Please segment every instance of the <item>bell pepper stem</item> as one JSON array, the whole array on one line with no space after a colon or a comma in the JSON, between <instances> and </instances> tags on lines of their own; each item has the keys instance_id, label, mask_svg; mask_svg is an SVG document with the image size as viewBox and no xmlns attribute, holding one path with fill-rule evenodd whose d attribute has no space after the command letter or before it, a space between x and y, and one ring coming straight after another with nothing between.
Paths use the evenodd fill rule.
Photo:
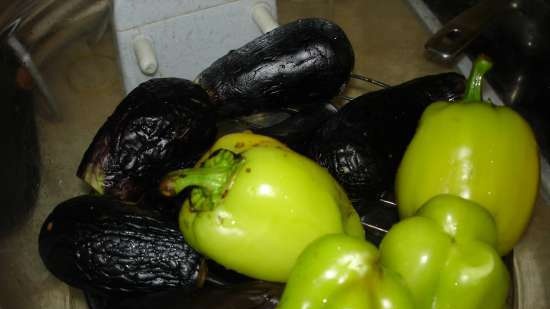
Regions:
<instances>
[{"instance_id":1,"label":"bell pepper stem","mask_svg":"<svg viewBox=\"0 0 550 309\"><path fill-rule=\"evenodd\" d=\"M223 149L213 154L201 167L199 167L177 170L170 173L164 177L160 184L160 191L162 195L170 197L178 194L185 189L189 187L194 187L191 193L190 201L194 209L199 210L202 208L212 208L215 202L223 197L225 188L226 188L241 160L239 156L228 150Z\"/></svg>"},{"instance_id":2,"label":"bell pepper stem","mask_svg":"<svg viewBox=\"0 0 550 309\"><path fill-rule=\"evenodd\" d=\"M172 172L165 177L161 183L161 193L166 196L174 196L178 194L187 187L194 186L201 187L211 192L214 191L223 184L227 172L227 168L201 168L197 169L191 168L189 169L183 169Z\"/></svg>"},{"instance_id":3,"label":"bell pepper stem","mask_svg":"<svg viewBox=\"0 0 550 309\"><path fill-rule=\"evenodd\" d=\"M482 84L485 73L491 69L492 65L489 59L485 56L481 55L474 62L467 82L467 86L464 99L463 101L468 102L482 102Z\"/></svg>"}]
</instances>

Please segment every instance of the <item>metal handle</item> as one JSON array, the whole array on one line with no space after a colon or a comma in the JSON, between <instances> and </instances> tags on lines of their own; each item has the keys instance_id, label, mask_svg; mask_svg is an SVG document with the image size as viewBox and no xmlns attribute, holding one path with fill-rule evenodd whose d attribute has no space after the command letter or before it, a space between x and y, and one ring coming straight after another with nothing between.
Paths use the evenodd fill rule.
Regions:
<instances>
[{"instance_id":1,"label":"metal handle","mask_svg":"<svg viewBox=\"0 0 550 309\"><path fill-rule=\"evenodd\" d=\"M447 63L452 62L481 32L486 25L494 18L500 14L504 10L510 7L510 0L484 0L454 18L445 25L426 42L425 48L430 58L437 61Z\"/></svg>"}]
</instances>

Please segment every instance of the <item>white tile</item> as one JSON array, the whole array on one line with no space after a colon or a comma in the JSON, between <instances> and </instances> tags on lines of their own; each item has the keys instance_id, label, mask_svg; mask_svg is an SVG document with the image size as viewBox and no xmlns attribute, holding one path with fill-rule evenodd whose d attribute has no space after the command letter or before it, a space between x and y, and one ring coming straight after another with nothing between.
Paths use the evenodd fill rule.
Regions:
<instances>
[{"instance_id":1,"label":"white tile","mask_svg":"<svg viewBox=\"0 0 550 309\"><path fill-rule=\"evenodd\" d=\"M159 21L181 15L187 14L216 6L234 2L237 0L150 0L113 0L113 20L114 28L118 31L125 30L145 24Z\"/></svg>"},{"instance_id":2,"label":"white tile","mask_svg":"<svg viewBox=\"0 0 550 309\"><path fill-rule=\"evenodd\" d=\"M238 48L262 34L252 18L251 13L252 8L259 0L243 0L207 9L134 28L130 30L117 32L117 45L119 50L120 64L126 91L128 92L140 83L152 77L179 77L192 80L213 62L233 49ZM151 38L160 67L154 76L146 76L139 70L132 45L132 39L139 33ZM275 1L263 1L275 8ZM276 15L274 8L273 13Z\"/></svg>"}]
</instances>

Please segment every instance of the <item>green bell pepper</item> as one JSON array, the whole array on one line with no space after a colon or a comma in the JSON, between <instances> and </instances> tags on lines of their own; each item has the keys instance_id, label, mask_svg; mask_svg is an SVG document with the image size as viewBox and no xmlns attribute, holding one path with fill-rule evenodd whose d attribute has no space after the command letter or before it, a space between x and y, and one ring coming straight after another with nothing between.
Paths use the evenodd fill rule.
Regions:
<instances>
[{"instance_id":1,"label":"green bell pepper","mask_svg":"<svg viewBox=\"0 0 550 309\"><path fill-rule=\"evenodd\" d=\"M440 195L433 198L420 209L416 216L403 220L392 227L382 242L379 251L370 243L344 235L327 235L311 243L298 258L286 286L278 309L391 309L444 309L504 309L511 277L495 249L497 242L496 225L490 213L476 203L451 195Z\"/></svg>"},{"instance_id":2,"label":"green bell pepper","mask_svg":"<svg viewBox=\"0 0 550 309\"><path fill-rule=\"evenodd\" d=\"M289 149L286 145L275 139L267 136L252 133L251 131L246 130L244 131L227 134L219 138L210 148L198 161L194 167L199 167L216 151L222 149L226 149L236 153L240 153L254 147L271 147Z\"/></svg>"},{"instance_id":3,"label":"green bell pepper","mask_svg":"<svg viewBox=\"0 0 550 309\"><path fill-rule=\"evenodd\" d=\"M277 309L391 309L415 309L412 295L401 278L389 269L381 267L379 261L379 253L375 246L367 242L341 234L335 234L322 237L309 245L299 257L288 281Z\"/></svg>"},{"instance_id":4,"label":"green bell pepper","mask_svg":"<svg viewBox=\"0 0 550 309\"><path fill-rule=\"evenodd\" d=\"M498 235L498 252L502 255L508 253L519 240L529 221L538 192L539 170L539 157L537 144L529 124L518 114L510 108L498 106L481 100L481 86L484 73L490 69L491 63L481 56L475 63L470 76L464 100L458 103L437 102L430 105L422 115L415 135L404 155L396 177L396 195L400 216L404 218L414 215L417 209L432 197L442 193L454 194L476 202L489 210L496 220Z\"/></svg>"},{"instance_id":5,"label":"green bell pepper","mask_svg":"<svg viewBox=\"0 0 550 309\"><path fill-rule=\"evenodd\" d=\"M202 166L173 172L162 181L161 190L166 195L175 195L187 187L193 187L189 198L185 201L179 217L180 228L187 242L199 252L228 268L257 279L285 282L297 257L308 244L325 234L344 233L363 239L364 233L359 218L342 189L327 171L309 159L275 143L269 142L249 147L239 154L223 149L216 150Z\"/></svg>"},{"instance_id":6,"label":"green bell pepper","mask_svg":"<svg viewBox=\"0 0 550 309\"><path fill-rule=\"evenodd\" d=\"M475 203L453 195L438 195L427 202L414 217L403 220L392 227L380 245L381 265L401 275L412 294L418 309L438 309L443 308L466 309L504 309L510 283L510 276L495 248L497 241L497 231L495 223L489 212Z\"/></svg>"}]
</instances>

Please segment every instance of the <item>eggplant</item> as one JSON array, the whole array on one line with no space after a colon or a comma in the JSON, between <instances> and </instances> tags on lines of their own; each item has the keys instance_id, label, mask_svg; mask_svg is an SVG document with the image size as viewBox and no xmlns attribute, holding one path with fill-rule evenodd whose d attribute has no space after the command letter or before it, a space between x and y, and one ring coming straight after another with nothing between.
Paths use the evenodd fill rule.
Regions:
<instances>
[{"instance_id":1,"label":"eggplant","mask_svg":"<svg viewBox=\"0 0 550 309\"><path fill-rule=\"evenodd\" d=\"M177 288L193 290L205 281L206 271L202 257L185 242L176 222L165 218L157 211L125 205L109 197L84 195L66 201L56 206L52 213L47 217L41 228L39 236L39 251L41 259L48 270L59 279L74 287L91 290L130 293L154 292Z\"/></svg>"},{"instance_id":2,"label":"eggplant","mask_svg":"<svg viewBox=\"0 0 550 309\"><path fill-rule=\"evenodd\" d=\"M208 293L216 294L223 293L225 300L233 300L236 305L245 305L249 304L256 305L258 301L258 297L265 297L269 296L268 292L272 289L278 289L282 286L274 283L258 282L253 279L227 269L220 265L210 260L206 260L207 274L203 287L197 290L185 288L180 288L170 289L163 291L148 293L132 293L112 291L84 290L84 294L88 305L90 309L140 308L181 308L182 303L189 304L198 308L203 304L208 301ZM269 289L263 293L260 288Z\"/></svg>"},{"instance_id":3,"label":"eggplant","mask_svg":"<svg viewBox=\"0 0 550 309\"><path fill-rule=\"evenodd\" d=\"M361 95L345 105L316 131L308 147L308 156L327 168L344 189L360 215L366 214L369 207L377 207L379 199L391 199L394 177L401 159L416 130L417 123L424 109L432 102L441 100L452 101L462 96L465 88L465 77L456 73L443 73L417 78L399 85Z\"/></svg>"},{"instance_id":4,"label":"eggplant","mask_svg":"<svg viewBox=\"0 0 550 309\"><path fill-rule=\"evenodd\" d=\"M101 194L109 195L126 202L137 202L150 191L155 192L161 177L169 171L192 166L204 151L214 142L216 134L216 124L214 108L205 91L199 86L188 80L176 78L157 78L142 83L126 96L98 131L83 157L78 168L77 175Z\"/></svg>"},{"instance_id":5,"label":"eggplant","mask_svg":"<svg viewBox=\"0 0 550 309\"><path fill-rule=\"evenodd\" d=\"M230 52L213 63L197 76L197 81L208 93L212 101L218 108L218 114L221 119L249 114L274 108L281 108L293 105L310 105L327 102L342 91L349 79L354 63L354 54L351 44L342 29L337 25L329 21L317 18L310 18L295 21L281 26L257 38L238 49Z\"/></svg>"},{"instance_id":6,"label":"eggplant","mask_svg":"<svg viewBox=\"0 0 550 309\"><path fill-rule=\"evenodd\" d=\"M294 150L300 153L305 154L307 150L307 146L312 137L315 132L323 123L337 112L337 109L332 105L327 103L322 105L317 105L306 108L297 112L288 118L278 123L268 127L253 129L251 130L255 133L270 136L284 143Z\"/></svg>"},{"instance_id":7,"label":"eggplant","mask_svg":"<svg viewBox=\"0 0 550 309\"><path fill-rule=\"evenodd\" d=\"M218 123L219 132L223 135L231 133L249 130L257 134L265 135L276 139L282 142L294 150L302 154L306 153L308 144L313 134L328 118L336 113L337 109L330 103L325 104L310 106L306 108L291 107L271 110L237 118L228 119Z\"/></svg>"},{"instance_id":8,"label":"eggplant","mask_svg":"<svg viewBox=\"0 0 550 309\"><path fill-rule=\"evenodd\" d=\"M283 285L281 284L259 281L252 281L230 287L206 287L191 294L178 290L174 290L135 297L126 299L114 304L112 302L109 308L114 309L148 309L152 308L173 309L179 309L183 308L190 309L275 309L279 302L283 289Z\"/></svg>"}]
</instances>

